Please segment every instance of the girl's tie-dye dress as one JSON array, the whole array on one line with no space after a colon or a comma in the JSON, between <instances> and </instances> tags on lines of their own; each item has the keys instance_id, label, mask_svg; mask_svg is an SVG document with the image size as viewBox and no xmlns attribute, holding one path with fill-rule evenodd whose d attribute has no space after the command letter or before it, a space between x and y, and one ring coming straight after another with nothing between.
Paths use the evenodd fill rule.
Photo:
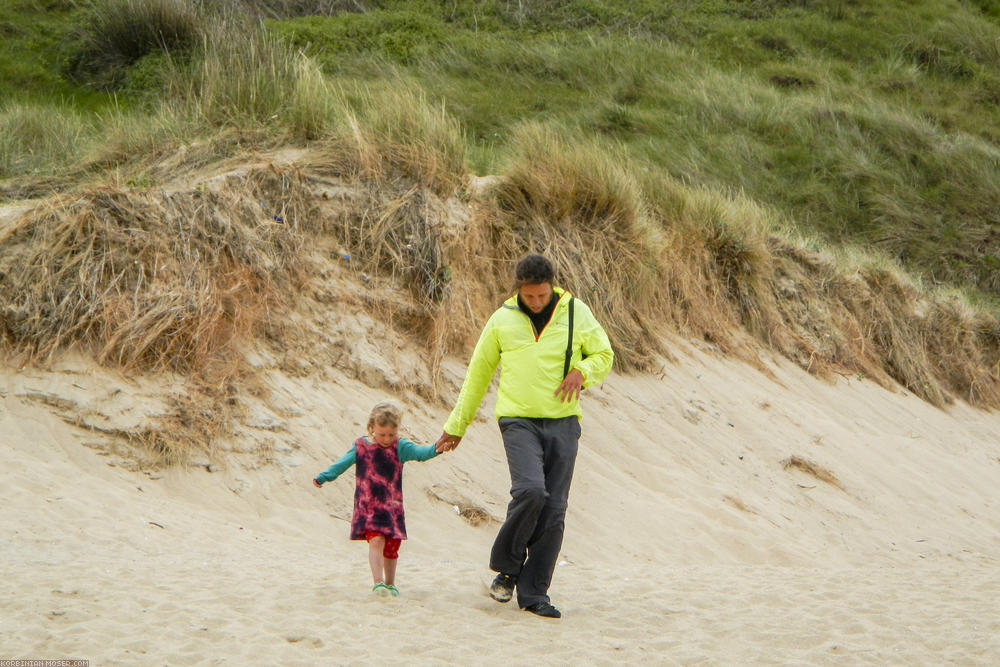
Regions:
<instances>
[{"instance_id":1,"label":"girl's tie-dye dress","mask_svg":"<svg viewBox=\"0 0 1000 667\"><path fill-rule=\"evenodd\" d=\"M364 540L366 531L373 531L394 539L406 539L406 533L402 489L402 473L403 463L400 458L397 446L384 447L368 442L362 437L354 442L356 474L356 486L350 538L354 540Z\"/></svg>"}]
</instances>

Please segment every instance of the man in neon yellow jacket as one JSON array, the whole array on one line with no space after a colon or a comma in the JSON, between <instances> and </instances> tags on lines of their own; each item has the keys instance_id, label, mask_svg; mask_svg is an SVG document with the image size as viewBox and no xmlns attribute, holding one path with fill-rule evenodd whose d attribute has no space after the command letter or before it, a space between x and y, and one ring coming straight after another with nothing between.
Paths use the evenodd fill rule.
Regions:
<instances>
[{"instance_id":1,"label":"man in neon yellow jacket","mask_svg":"<svg viewBox=\"0 0 1000 667\"><path fill-rule=\"evenodd\" d=\"M490 567L499 573L491 585L490 596L503 603L510 600L516 588L519 607L541 616L558 618L562 615L551 603L547 593L562 543L567 502L581 431L579 398L581 389L601 382L612 368L613 354L607 335L588 307L561 288L553 287L554 271L552 264L541 255L529 255L520 260L515 269L517 292L490 317L474 350L460 395L436 445L438 451L448 451L457 447L485 394L499 363L501 370L495 412L503 438L511 477L511 500L491 552Z\"/></svg>"}]
</instances>

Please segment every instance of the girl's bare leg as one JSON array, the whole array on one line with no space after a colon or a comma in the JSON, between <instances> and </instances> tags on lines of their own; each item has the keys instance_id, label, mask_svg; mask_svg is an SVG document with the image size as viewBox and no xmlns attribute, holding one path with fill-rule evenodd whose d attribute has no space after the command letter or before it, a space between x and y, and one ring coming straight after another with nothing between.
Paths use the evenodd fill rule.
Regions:
<instances>
[{"instance_id":1,"label":"girl's bare leg","mask_svg":"<svg viewBox=\"0 0 1000 667\"><path fill-rule=\"evenodd\" d=\"M383 552L385 540L382 536L372 538L369 542L369 562L373 578L373 584L384 583L384 578L385 560L383 556ZM395 565L393 565L393 573L395 569Z\"/></svg>"},{"instance_id":2,"label":"girl's bare leg","mask_svg":"<svg viewBox=\"0 0 1000 667\"><path fill-rule=\"evenodd\" d=\"M391 559L385 558L383 567L384 569L385 578L384 582L388 585L394 585L398 559Z\"/></svg>"}]
</instances>

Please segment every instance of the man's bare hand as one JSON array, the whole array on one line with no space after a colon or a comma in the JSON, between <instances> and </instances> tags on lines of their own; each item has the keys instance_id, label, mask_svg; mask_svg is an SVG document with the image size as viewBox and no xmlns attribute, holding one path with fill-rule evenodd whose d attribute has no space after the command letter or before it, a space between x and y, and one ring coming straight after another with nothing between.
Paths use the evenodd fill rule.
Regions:
<instances>
[{"instance_id":1,"label":"man's bare hand","mask_svg":"<svg viewBox=\"0 0 1000 667\"><path fill-rule=\"evenodd\" d=\"M453 450L458 446L462 439L462 436L454 436L443 432L441 436L435 444L435 450L439 453L441 453Z\"/></svg>"},{"instance_id":2,"label":"man's bare hand","mask_svg":"<svg viewBox=\"0 0 1000 667\"><path fill-rule=\"evenodd\" d=\"M560 399L560 402L571 402L578 399L581 392L584 379L582 374L579 370L575 369L569 372L557 389L554 395Z\"/></svg>"}]
</instances>

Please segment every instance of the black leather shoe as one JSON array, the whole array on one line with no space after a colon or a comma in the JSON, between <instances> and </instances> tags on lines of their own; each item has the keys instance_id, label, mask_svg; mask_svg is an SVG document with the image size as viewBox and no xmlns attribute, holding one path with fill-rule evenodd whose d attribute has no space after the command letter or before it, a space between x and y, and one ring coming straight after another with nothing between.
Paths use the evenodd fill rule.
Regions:
<instances>
[{"instance_id":1,"label":"black leather shoe","mask_svg":"<svg viewBox=\"0 0 1000 667\"><path fill-rule=\"evenodd\" d=\"M550 604L545 602L539 602L523 608L524 610L543 617L552 618L561 618L561 612L556 608Z\"/></svg>"}]
</instances>

